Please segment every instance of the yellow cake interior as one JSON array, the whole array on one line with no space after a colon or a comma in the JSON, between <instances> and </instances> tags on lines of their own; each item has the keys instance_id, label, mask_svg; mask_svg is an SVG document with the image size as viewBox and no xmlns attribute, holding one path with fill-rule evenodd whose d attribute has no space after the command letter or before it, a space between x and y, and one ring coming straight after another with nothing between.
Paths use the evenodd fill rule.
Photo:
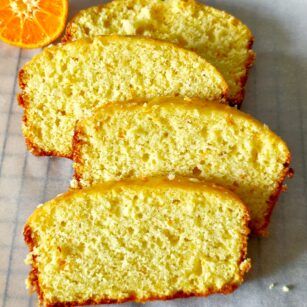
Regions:
<instances>
[{"instance_id":1,"label":"yellow cake interior","mask_svg":"<svg viewBox=\"0 0 307 307\"><path fill-rule=\"evenodd\" d=\"M196 99L192 100L179 98L162 98L149 101L137 102L124 105L120 103L112 105L99 109L95 115L80 122L77 128L75 148L75 165L76 177L79 181L79 186L89 186L102 181L119 180L125 178L140 178L161 175L175 174L198 177L225 186L238 194L248 206L252 217L252 227L259 230L267 224L271 206L270 202L272 197L277 193L282 180L287 173L290 159L290 153L285 143L265 125L257 121L248 115L228 106L209 103Z\"/></svg>"},{"instance_id":2,"label":"yellow cake interior","mask_svg":"<svg viewBox=\"0 0 307 307\"><path fill-rule=\"evenodd\" d=\"M255 55L251 48L253 39L250 29L240 21L227 13L194 1L178 0L116 0L104 5L96 6L80 11L67 27L65 40L74 40L85 37L92 37L96 35L107 35L111 34L128 35L142 35L169 41L196 52L215 66L223 75L230 88L230 99L234 102L242 103L244 90L244 86L248 68L252 65Z\"/></svg>"},{"instance_id":3,"label":"yellow cake interior","mask_svg":"<svg viewBox=\"0 0 307 307\"><path fill-rule=\"evenodd\" d=\"M34 153L56 155L69 157L71 153L71 146L74 126L77 120L92 114L94 108L113 101L124 101L134 98L147 98L164 95L180 95L205 97L210 100L221 100L227 91L227 85L217 70L202 58L194 53L165 42L160 42L144 38L128 37L97 37L92 40L82 40L45 49L42 53L35 57L23 67L20 80L25 110L25 115L23 132L28 142Z\"/></svg>"},{"instance_id":4,"label":"yellow cake interior","mask_svg":"<svg viewBox=\"0 0 307 307\"><path fill-rule=\"evenodd\" d=\"M147 182L121 183L97 186L93 188L68 193L48 202L36 210L27 223L26 228L31 229L31 239L35 242L34 249L28 258L37 269L40 292L45 303L83 301L90 299L98 302L103 299L124 300L130 298L140 301L153 297L170 297L179 292L189 295L223 291L227 292L241 283L243 279L243 274L249 267L249 261L245 260L248 216L246 209L239 199L226 191L202 184L189 182L182 183L157 179Z\"/></svg>"}]
</instances>

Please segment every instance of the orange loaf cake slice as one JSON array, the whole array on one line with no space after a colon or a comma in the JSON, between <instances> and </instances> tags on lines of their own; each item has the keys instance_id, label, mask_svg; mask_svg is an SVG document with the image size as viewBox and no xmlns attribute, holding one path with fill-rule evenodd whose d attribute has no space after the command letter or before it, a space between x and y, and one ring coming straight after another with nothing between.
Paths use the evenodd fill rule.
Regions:
<instances>
[{"instance_id":1,"label":"orange loaf cake slice","mask_svg":"<svg viewBox=\"0 0 307 307\"><path fill-rule=\"evenodd\" d=\"M24 109L24 120L23 131L29 150L36 155L53 155L71 158L72 152L72 141L75 122L85 116L90 116L95 108L108 102L118 100L123 101L135 98L149 98L166 95L197 96L221 102L227 93L227 85L218 71L210 64L198 55L170 43L154 40L147 38L106 36L87 39L47 48L40 54L36 56L21 69L19 80L22 92L19 96L19 101Z\"/></svg>"},{"instance_id":2,"label":"orange loaf cake slice","mask_svg":"<svg viewBox=\"0 0 307 307\"><path fill-rule=\"evenodd\" d=\"M265 125L242 112L226 105L216 104L198 99L166 98L138 101L123 104L119 103L110 104L98 109L95 115L79 122L76 128L74 140L74 157L75 179L72 183L73 186L82 187L90 186L103 181L120 180L124 178L139 178L166 175L172 175L192 176L209 180L224 186L237 193L247 205L251 213L251 226L255 233L261 234L265 233L273 207L281 190L284 178L289 173L290 153L285 143Z\"/></svg>"},{"instance_id":3,"label":"orange loaf cake slice","mask_svg":"<svg viewBox=\"0 0 307 307\"><path fill-rule=\"evenodd\" d=\"M131 301L143 302L156 299L170 299L178 297L205 296L215 293L230 293L241 284L245 273L250 268L250 261L246 256L249 214L246 208L237 196L223 188L211 184L191 182L187 179L171 180L160 178L141 181L128 181L101 184L90 188L68 192L40 206L27 221L24 231L25 239L31 252L26 260L33 266L27 282L30 288L37 291L42 304L49 307L70 306Z\"/></svg>"},{"instance_id":4,"label":"orange loaf cake slice","mask_svg":"<svg viewBox=\"0 0 307 307\"><path fill-rule=\"evenodd\" d=\"M231 104L241 104L244 97L244 88L249 68L254 63L255 54L252 50L253 38L251 31L240 21L226 12L204 5L193 0L116 0L108 3L86 9L79 12L68 25L66 29L66 34L63 41L70 41L85 37L114 34L123 35L140 35L165 40L194 51L215 66L222 74L229 86L230 90L229 100Z\"/></svg>"}]
</instances>

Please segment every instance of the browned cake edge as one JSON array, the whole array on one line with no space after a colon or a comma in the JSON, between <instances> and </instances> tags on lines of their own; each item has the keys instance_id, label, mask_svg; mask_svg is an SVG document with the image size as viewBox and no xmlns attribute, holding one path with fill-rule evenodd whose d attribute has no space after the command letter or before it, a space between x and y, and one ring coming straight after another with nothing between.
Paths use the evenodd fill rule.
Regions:
<instances>
[{"instance_id":1,"label":"browned cake edge","mask_svg":"<svg viewBox=\"0 0 307 307\"><path fill-rule=\"evenodd\" d=\"M23 79L24 71L22 68L19 72L19 76L18 80L21 91L22 92L17 94L17 101L19 105L24 111L24 113L22 117L22 122L25 127L31 127L31 123L29 123L27 116L27 112L29 103L29 99L27 97L23 92L23 91L26 87L26 83ZM27 135L23 132L24 137L26 146L29 152L36 156L53 156L66 158L71 159L73 154L69 155L64 155L60 152L54 151L46 151L41 148L32 140L30 136Z\"/></svg>"},{"instance_id":2,"label":"browned cake edge","mask_svg":"<svg viewBox=\"0 0 307 307\"><path fill-rule=\"evenodd\" d=\"M32 268L29 274L28 279L31 292L37 292L40 304L49 307L68 307L88 305L109 304L114 304L132 301L136 301L136 297L133 296L120 300L104 297L105 298L96 299L92 298L85 301L61 302L46 302L44 299L44 294L40 287L39 280L39 273L36 256L32 256ZM240 283L230 283L222 287L218 292L213 289L210 289L204 292L196 292L188 293L181 291L175 293L169 296L155 296L139 299L136 302L144 303L148 301L161 300L169 300L178 298L199 297L206 297L212 294L229 294L236 290L240 285ZM238 261L238 266L240 269L240 276L243 282L244 276L250 269L251 267L250 261L243 263L246 259L247 253L248 236L250 232L249 225L250 216L246 206L242 205L245 210L243 231L242 232L242 246L239 260ZM37 246L37 242L35 238L35 234L28 223L24 227L24 239L31 253ZM235 194L230 191L227 192L239 199ZM220 189L225 191L227 189L216 186Z\"/></svg>"},{"instance_id":3,"label":"browned cake edge","mask_svg":"<svg viewBox=\"0 0 307 307\"><path fill-rule=\"evenodd\" d=\"M253 44L254 42L254 38L252 34L250 34L250 38L248 43L247 48L249 55L246 61L245 66L245 73L241 78L239 82L239 84L241 88L239 92L238 92L236 96L232 97L229 95L227 100L229 105L231 106L235 106L239 109L240 109L244 99L245 95L245 86L248 79L249 72L252 67L254 63L256 58L256 54L252 49Z\"/></svg>"},{"instance_id":4,"label":"browned cake edge","mask_svg":"<svg viewBox=\"0 0 307 307\"><path fill-rule=\"evenodd\" d=\"M83 188L81 184L82 175L84 167L84 161L82 157L81 156L81 150L82 144L81 137L80 137L83 133L82 129L79 124L79 120L76 124L72 143L72 152L73 168L74 172L73 175L73 179L75 182L76 186L72 187L74 188L81 189Z\"/></svg>"},{"instance_id":5,"label":"browned cake edge","mask_svg":"<svg viewBox=\"0 0 307 307\"><path fill-rule=\"evenodd\" d=\"M72 24L74 20L78 14L79 13L77 13L66 26L65 32L64 35L61 40L62 43L66 43L72 41L73 39L72 31L71 30ZM100 5L98 6L106 6L102 4Z\"/></svg>"},{"instance_id":6,"label":"browned cake edge","mask_svg":"<svg viewBox=\"0 0 307 307\"><path fill-rule=\"evenodd\" d=\"M254 37L250 31L249 40L246 48L249 55L246 61L245 66L245 73L240 79L238 83L241 89L236 95L232 97L228 95L227 101L230 106L235 106L240 109L244 99L245 93L245 87L248 77L249 71L253 65L255 61L256 57L256 53L252 49L254 41ZM65 33L61 41L63 43L71 42L74 38L72 31L72 25L74 21L80 12L75 15L67 25L65 31ZM103 4L97 5L99 8L101 10L108 7L112 5L112 1ZM239 19L228 13L229 12L222 11L228 15L233 17L237 23L243 23ZM205 6L205 4L194 1L194 5ZM222 10L217 9L213 7L215 9L220 11ZM181 47L183 46L178 46Z\"/></svg>"},{"instance_id":7,"label":"browned cake edge","mask_svg":"<svg viewBox=\"0 0 307 307\"><path fill-rule=\"evenodd\" d=\"M291 178L294 174L294 170L290 167L291 159L291 154L289 154L287 158L287 160L283 165L284 167L277 182L276 188L274 192L272 193L267 201L268 206L264 218L264 222L261 224L253 224L252 220L249 225L251 229L253 234L264 237L268 236L268 227L270 223L273 210L276 205L278 200L281 193L285 191L284 186L283 184L286 178L287 177Z\"/></svg>"}]
</instances>

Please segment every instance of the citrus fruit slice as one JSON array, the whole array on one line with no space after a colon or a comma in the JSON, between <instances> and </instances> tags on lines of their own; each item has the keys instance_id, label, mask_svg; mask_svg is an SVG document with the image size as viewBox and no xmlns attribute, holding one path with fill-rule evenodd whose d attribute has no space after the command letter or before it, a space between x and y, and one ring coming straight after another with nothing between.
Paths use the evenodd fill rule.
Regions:
<instances>
[{"instance_id":1,"label":"citrus fruit slice","mask_svg":"<svg viewBox=\"0 0 307 307\"><path fill-rule=\"evenodd\" d=\"M24 48L36 48L44 46L55 40L62 32L66 23L68 8L68 0L0 0L0 39L9 44Z\"/></svg>"}]
</instances>

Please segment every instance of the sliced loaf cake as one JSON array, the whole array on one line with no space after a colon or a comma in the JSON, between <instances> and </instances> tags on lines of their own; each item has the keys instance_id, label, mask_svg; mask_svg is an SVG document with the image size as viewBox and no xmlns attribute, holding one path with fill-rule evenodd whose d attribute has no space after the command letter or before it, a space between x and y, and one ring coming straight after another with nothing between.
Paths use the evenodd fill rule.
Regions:
<instances>
[{"instance_id":1,"label":"sliced loaf cake","mask_svg":"<svg viewBox=\"0 0 307 307\"><path fill-rule=\"evenodd\" d=\"M135 102L110 104L98 109L95 115L79 122L76 128L74 140L74 157L75 179L72 186L81 187L87 187L103 181L120 180L124 178L140 178L163 175L175 175L192 176L212 181L228 188L237 193L247 205L252 217L251 226L255 233L262 234L266 231L273 207L281 190L284 178L289 173L290 153L286 144L265 125L259 122L243 112L225 105L208 102L198 99L186 99L178 98L160 98Z\"/></svg>"},{"instance_id":2,"label":"sliced loaf cake","mask_svg":"<svg viewBox=\"0 0 307 307\"><path fill-rule=\"evenodd\" d=\"M24 120L23 131L29 150L36 155L52 155L66 157L71 157L73 131L76 121L85 116L90 116L95 108L111 101L123 101L135 98L149 98L166 95L197 96L220 102L227 93L227 85L218 71L211 65L198 55L170 43L158 41L146 38L106 36L83 40L47 48L24 66L20 72L19 81L22 92L19 96L19 101L24 110Z\"/></svg>"},{"instance_id":3,"label":"sliced loaf cake","mask_svg":"<svg viewBox=\"0 0 307 307\"><path fill-rule=\"evenodd\" d=\"M141 35L169 41L194 51L214 65L222 74L230 88L229 101L233 104L240 104L244 96L244 88L248 71L254 60L256 54L252 51L253 37L251 31L239 20L227 13L191 0L115 0L104 4L88 8L79 12L68 25L63 41L70 41L85 37L114 34L125 35Z\"/></svg>"},{"instance_id":4,"label":"sliced loaf cake","mask_svg":"<svg viewBox=\"0 0 307 307\"><path fill-rule=\"evenodd\" d=\"M246 208L238 197L224 189L210 184L190 182L186 179L169 181L161 178L142 181L130 181L102 184L91 188L69 192L50 201L39 207L27 221L24 231L25 238L30 250L28 261L33 266L27 283L30 288L37 291L42 304L49 307L62 306L70 306L131 301L144 302L148 300L195 296L206 296L213 293L230 293L242 283L244 274L250 268L250 261L246 258L246 254L249 216Z\"/></svg>"}]
</instances>

